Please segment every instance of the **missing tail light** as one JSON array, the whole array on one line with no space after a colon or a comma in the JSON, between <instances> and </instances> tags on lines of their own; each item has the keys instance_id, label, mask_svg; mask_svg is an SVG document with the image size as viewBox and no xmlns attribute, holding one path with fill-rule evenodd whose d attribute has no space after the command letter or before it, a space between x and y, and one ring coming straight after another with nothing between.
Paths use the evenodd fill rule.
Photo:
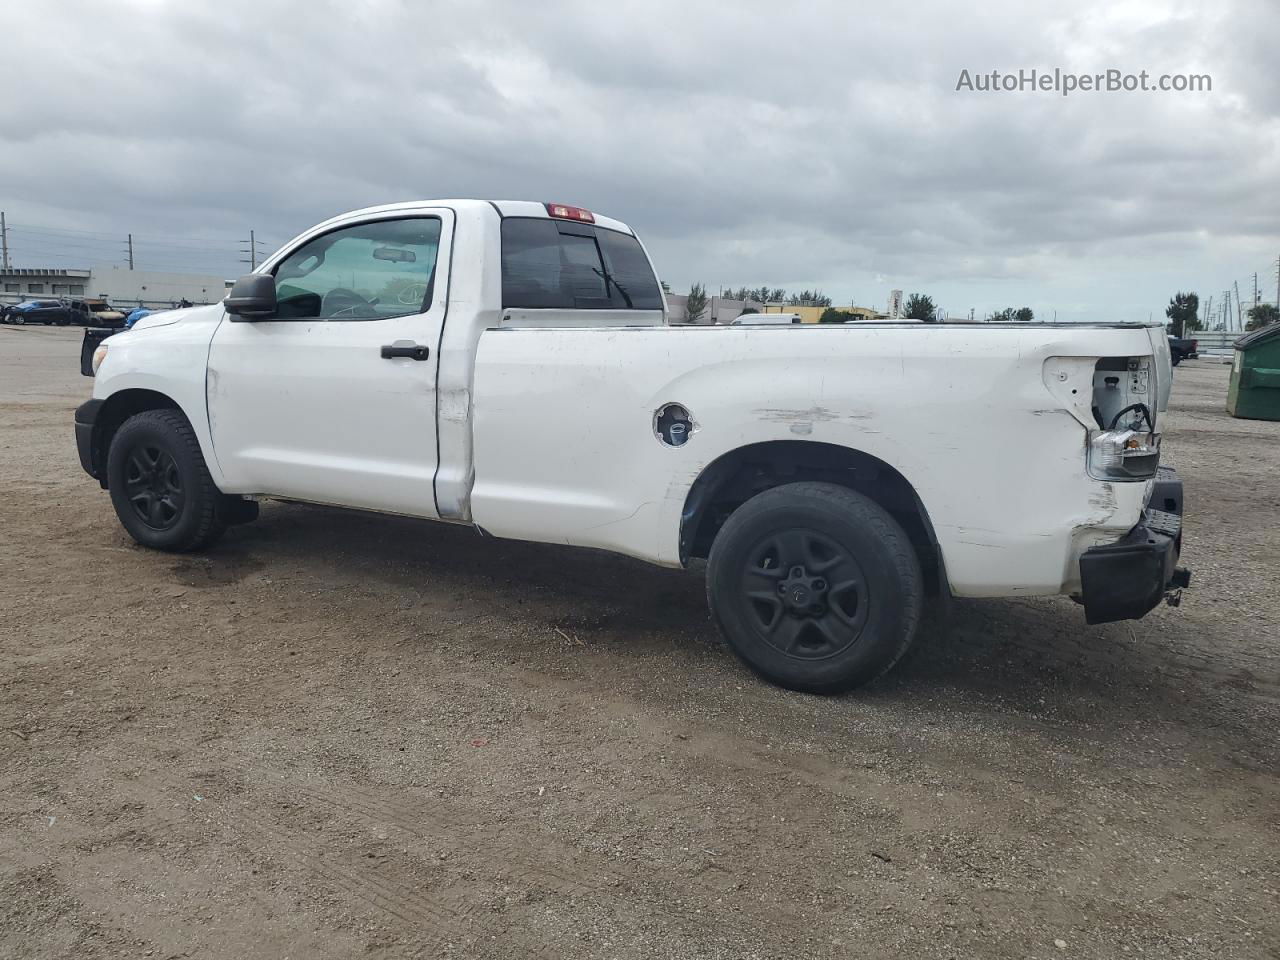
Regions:
<instances>
[{"instance_id":1,"label":"missing tail light","mask_svg":"<svg viewBox=\"0 0 1280 960\"><path fill-rule=\"evenodd\" d=\"M1097 480L1126 481L1146 480L1155 476L1159 465L1160 439L1155 423L1158 392L1157 371L1151 356L1101 358L1096 363L1093 380L1092 413L1099 429L1088 432L1087 468L1089 475Z\"/></svg>"}]
</instances>

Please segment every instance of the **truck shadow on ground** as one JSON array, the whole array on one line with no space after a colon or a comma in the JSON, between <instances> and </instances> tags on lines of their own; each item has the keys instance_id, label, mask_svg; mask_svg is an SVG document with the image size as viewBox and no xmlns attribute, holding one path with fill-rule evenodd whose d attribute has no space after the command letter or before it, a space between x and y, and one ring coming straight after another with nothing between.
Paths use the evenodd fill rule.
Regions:
<instances>
[{"instance_id":1,"label":"truck shadow on ground","mask_svg":"<svg viewBox=\"0 0 1280 960\"><path fill-rule=\"evenodd\" d=\"M722 644L708 614L701 571L668 570L600 551L484 538L469 528L299 504L270 504L256 524L235 529L204 558L185 558L171 569L179 584L214 588L254 576L270 577L281 589L293 583L335 591L385 592L400 605L446 599L458 616L506 617L543 628L506 641L514 652L531 635L555 647L558 636L580 646L603 647L633 675L663 683L673 658L691 672L730 670L748 677ZM1259 738L1280 719L1280 682L1213 655L1213 640L1180 618L1088 626L1079 606L1064 598L993 601L954 601L944 617L935 608L926 618L917 648L884 679L847 697L861 704L913 704L940 713L991 707L1085 725L1154 721L1207 726L1253 755L1274 750L1270 737Z\"/></svg>"}]
</instances>

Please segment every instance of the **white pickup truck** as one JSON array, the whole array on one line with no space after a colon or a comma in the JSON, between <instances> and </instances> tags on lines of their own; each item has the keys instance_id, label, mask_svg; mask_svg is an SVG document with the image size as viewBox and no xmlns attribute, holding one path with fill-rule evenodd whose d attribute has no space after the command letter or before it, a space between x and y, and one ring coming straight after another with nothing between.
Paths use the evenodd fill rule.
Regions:
<instances>
[{"instance_id":1,"label":"white pickup truck","mask_svg":"<svg viewBox=\"0 0 1280 960\"><path fill-rule=\"evenodd\" d=\"M664 298L646 251L626 224L573 206L519 201L438 200L378 206L332 218L297 237L236 285L223 303L156 314L102 343L93 356L94 397L75 412L81 464L108 491L121 522L137 543L163 550L194 550L255 515L261 497L312 502L465 524L486 535L597 548L676 568L705 558L709 606L729 645L749 666L777 684L821 693L849 689L887 671L912 644L925 598L1069 595L1082 602L1089 623L1140 617L1188 581L1180 567L1182 488L1172 471L1159 467L1159 429L1172 377L1164 329L1137 324L909 323L713 326L669 326Z\"/></svg>"}]
</instances>

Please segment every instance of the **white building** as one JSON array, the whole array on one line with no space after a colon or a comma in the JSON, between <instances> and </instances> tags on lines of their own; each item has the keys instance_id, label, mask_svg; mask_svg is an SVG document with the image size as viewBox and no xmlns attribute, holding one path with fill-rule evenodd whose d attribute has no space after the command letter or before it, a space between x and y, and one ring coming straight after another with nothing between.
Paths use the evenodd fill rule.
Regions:
<instances>
[{"instance_id":1,"label":"white building","mask_svg":"<svg viewBox=\"0 0 1280 960\"><path fill-rule=\"evenodd\" d=\"M142 305L170 305L184 299L196 304L218 302L225 296L226 282L221 276L181 273L170 273L113 267L92 269L90 281L91 296L103 297L114 303L138 302Z\"/></svg>"},{"instance_id":2,"label":"white building","mask_svg":"<svg viewBox=\"0 0 1280 960\"><path fill-rule=\"evenodd\" d=\"M106 266L87 269L59 268L16 268L0 272L0 301L11 303L34 298L99 297L118 305L162 307L174 306L184 299L192 303L211 303L221 300L225 294L226 281L220 276L182 273L171 273Z\"/></svg>"}]
</instances>

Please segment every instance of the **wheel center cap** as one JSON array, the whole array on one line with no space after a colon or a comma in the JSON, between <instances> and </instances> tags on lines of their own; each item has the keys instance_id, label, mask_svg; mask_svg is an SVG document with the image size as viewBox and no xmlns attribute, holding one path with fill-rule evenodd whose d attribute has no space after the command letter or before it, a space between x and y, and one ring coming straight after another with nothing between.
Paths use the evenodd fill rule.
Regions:
<instances>
[{"instance_id":1,"label":"wheel center cap","mask_svg":"<svg viewBox=\"0 0 1280 960\"><path fill-rule=\"evenodd\" d=\"M791 610L799 614L811 614L822 605L828 585L822 577L809 575L803 567L797 566L791 569L788 576L779 584L779 592L782 600Z\"/></svg>"}]
</instances>

